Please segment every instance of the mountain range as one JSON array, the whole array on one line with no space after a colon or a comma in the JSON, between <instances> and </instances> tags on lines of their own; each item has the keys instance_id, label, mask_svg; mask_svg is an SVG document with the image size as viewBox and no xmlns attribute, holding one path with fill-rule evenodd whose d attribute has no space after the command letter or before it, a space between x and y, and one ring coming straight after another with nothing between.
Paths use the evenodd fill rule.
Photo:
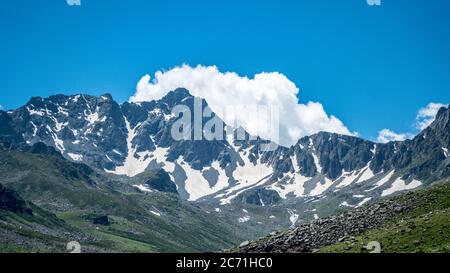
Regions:
<instances>
[{"instance_id":1,"label":"mountain range","mask_svg":"<svg viewBox=\"0 0 450 273\"><path fill-rule=\"evenodd\" d=\"M160 100L136 103L127 102L119 104L108 94L97 97L84 94L52 96L48 98L33 97L22 107L5 112L0 110L1 183L15 193L2 193L5 201L17 196L17 204L30 203L26 219L30 218L33 208L55 214L56 219L66 219L68 227L61 223L62 229L78 228L77 232L84 235L87 221L103 216L120 226L114 230L114 236L134 238L139 250L168 251L179 250L202 251L228 247L246 238L257 237L275 230L325 217L339 210L354 209L404 191L427 187L450 176L450 107L440 109L433 123L411 140L377 143L357 137L325 132L303 137L290 147L278 146L271 151L264 148L270 141L251 136L245 129L228 126L214 113L201 119L203 124L213 121L224 126L223 138L210 140L203 136L199 141L192 138L177 140L172 137L171 130L181 117L172 113L176 106L183 105L193 111L198 100L203 108L209 105L205 100L192 96L187 89L180 88L170 92ZM195 233L197 228L205 241L198 245L188 232ZM89 234L81 238L90 242L92 249L99 250ZM126 226L136 230L136 235L124 234ZM159 228L159 234L147 237L154 228ZM190 229L182 231L191 221L197 222ZM206 220L212 216L215 223ZM174 234L178 234L178 238L169 238ZM184 218L175 220L182 213ZM225 233L230 240L223 240Z\"/></svg>"}]
</instances>

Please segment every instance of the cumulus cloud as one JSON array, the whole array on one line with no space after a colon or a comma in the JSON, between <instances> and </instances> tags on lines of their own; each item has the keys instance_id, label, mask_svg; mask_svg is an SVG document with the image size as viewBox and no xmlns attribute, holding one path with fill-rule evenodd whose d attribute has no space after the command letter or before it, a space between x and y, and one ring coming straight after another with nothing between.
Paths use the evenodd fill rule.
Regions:
<instances>
[{"instance_id":1,"label":"cumulus cloud","mask_svg":"<svg viewBox=\"0 0 450 273\"><path fill-rule=\"evenodd\" d=\"M236 121L234 125L243 127L252 134L276 141L282 145L288 146L296 143L300 137L313 134L322 131L334 132L349 135L353 135L339 119L332 115L328 115L321 104L317 102L298 103L297 95L299 91L297 86L285 76L278 72L265 72L257 74L252 78L241 76L233 72L222 72L215 66L204 66L200 65L193 67L185 64L166 71L157 71L152 80L150 75L146 75L138 82L135 95L131 97L130 101L137 102L155 100L161 98L170 91L180 87L188 89L192 95L203 98L207 101L213 111L225 121L231 120L229 116L223 116L226 108L253 105L278 108L279 128L279 137L273 132L256 130L267 126L271 121L270 115L265 118L260 115L255 119L255 115L249 115L248 111L236 111L232 114Z\"/></svg>"},{"instance_id":2,"label":"cumulus cloud","mask_svg":"<svg viewBox=\"0 0 450 273\"><path fill-rule=\"evenodd\" d=\"M70 6L80 6L81 4L81 0L66 0L66 3Z\"/></svg>"},{"instance_id":3,"label":"cumulus cloud","mask_svg":"<svg viewBox=\"0 0 450 273\"><path fill-rule=\"evenodd\" d=\"M392 141L402 141L408 139L412 137L412 135L405 133L396 133L388 129L384 129L379 132L377 140L381 143L386 143Z\"/></svg>"},{"instance_id":4,"label":"cumulus cloud","mask_svg":"<svg viewBox=\"0 0 450 273\"><path fill-rule=\"evenodd\" d=\"M0 110L3 110L4 108L0 103Z\"/></svg>"},{"instance_id":5,"label":"cumulus cloud","mask_svg":"<svg viewBox=\"0 0 450 273\"><path fill-rule=\"evenodd\" d=\"M417 129L422 130L429 126L434 120L436 115L440 108L445 107L448 105L440 103L429 103L427 106L420 109L416 117L416 123L415 125Z\"/></svg>"}]
</instances>

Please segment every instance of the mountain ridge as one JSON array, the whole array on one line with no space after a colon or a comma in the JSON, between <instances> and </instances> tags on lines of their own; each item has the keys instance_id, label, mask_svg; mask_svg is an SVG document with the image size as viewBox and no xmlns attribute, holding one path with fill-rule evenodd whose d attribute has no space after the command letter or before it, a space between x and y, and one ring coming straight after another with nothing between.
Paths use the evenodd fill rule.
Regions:
<instances>
[{"instance_id":1,"label":"mountain ridge","mask_svg":"<svg viewBox=\"0 0 450 273\"><path fill-rule=\"evenodd\" d=\"M81 94L73 95L57 95L46 98L33 97L25 106L6 112L0 110L0 144L2 179L28 201L43 209L57 213L59 217L82 229L81 234L90 229L92 219L102 219L102 223L109 223L104 228L125 228L117 222L126 222L149 236L149 227L162 225L172 232L180 232L178 225L170 219L179 213L191 215L193 219L183 218L182 225L192 222L205 224L206 215L213 217L224 229L207 226L201 233L209 239L197 246L186 232L181 232L182 249L188 250L211 249L235 244L238 239L253 238L277 230L308 223L331 215L337 211L356 209L388 196L433 185L437 181L450 176L450 160L449 155L450 107L440 109L433 123L411 140L382 144L352 136L323 132L303 137L290 147L278 146L271 150L264 149L269 141L251 135L241 128L228 127L215 113L201 119L202 125L212 121L224 126L223 139L206 140L204 131L201 140L184 139L178 140L171 137L171 128L182 117L171 113L175 106L183 105L192 111L197 103L204 107L208 105L205 100L191 96L188 90L180 88L157 101L118 104L108 93L98 97ZM117 236L135 240L132 244L150 251L161 250L176 249L180 242L175 242L163 232L149 238L111 230ZM219 239L221 231L231 240ZM89 236L82 239L91 242ZM169 212L162 208L170 206ZM43 173L40 168L49 170Z\"/></svg>"},{"instance_id":2,"label":"mountain ridge","mask_svg":"<svg viewBox=\"0 0 450 273\"><path fill-rule=\"evenodd\" d=\"M237 140L238 129L229 129L222 120L217 121L225 127L223 140L173 140L169 130L180 117L175 117L171 111L176 105L184 105L193 110L195 98L185 88L178 88L157 101L117 104L109 93L98 97L83 94L71 95L57 95L46 98L34 97L24 106L7 113L16 131L30 144L41 141L54 147L68 159L77 162L82 162L99 170L114 174L134 176L147 170L164 169L175 184L181 197L192 201L211 202L225 205L238 200L251 200L252 204L261 205L298 198L303 199L318 198L360 183L367 185L364 191L384 189L379 195L395 193L400 190L416 188L431 181L450 175L447 156L445 152L449 145L449 136L445 132L450 126L448 120L449 108L442 108L437 115L436 121L413 139L401 142L377 143L357 137L321 132L300 138L297 143L289 147L279 146L273 151L263 151L262 145L268 141L258 138L254 139L244 130L244 140ZM217 117L214 113L210 118L201 118L203 124ZM433 158L419 160L423 151ZM200 98L201 106L206 108L207 102ZM252 195L256 191L255 197L246 199L245 194Z\"/></svg>"}]
</instances>

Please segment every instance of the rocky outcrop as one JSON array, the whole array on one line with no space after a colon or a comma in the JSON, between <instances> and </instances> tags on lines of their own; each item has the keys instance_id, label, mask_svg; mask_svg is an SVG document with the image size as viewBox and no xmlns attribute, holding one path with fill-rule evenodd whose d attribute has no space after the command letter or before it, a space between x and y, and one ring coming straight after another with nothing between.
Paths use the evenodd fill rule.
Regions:
<instances>
[{"instance_id":1,"label":"rocky outcrop","mask_svg":"<svg viewBox=\"0 0 450 273\"><path fill-rule=\"evenodd\" d=\"M24 142L22 135L17 132L13 127L13 121L9 115L5 112L0 110L0 146L9 147L12 145L16 145Z\"/></svg>"},{"instance_id":2,"label":"rocky outcrop","mask_svg":"<svg viewBox=\"0 0 450 273\"><path fill-rule=\"evenodd\" d=\"M245 130L226 127L223 121L214 113L200 118L202 127L211 122L226 128L223 132L217 131L223 138L209 140L205 131L201 130L201 139L195 139L194 130L189 131L189 139L174 139L171 134L173 127L183 116L172 113L174 107L184 105L191 113L191 126L195 126L196 106L203 110L209 105L204 99L194 97L185 88L178 88L160 99L147 102L126 102L120 105L108 94L97 97L81 94L71 96L57 95L46 98L34 97L24 106L9 112L0 112L0 140L7 139L5 147L9 147L12 142L25 142L37 149L45 148L33 145L40 142L52 147L65 158L77 163L83 163L95 169L121 175L135 176L144 172L162 169L168 174L175 184L181 197L192 201L205 200L222 204L229 204L234 201L260 205L264 203L282 203L284 199L329 196L338 191L355 191L354 184L361 184L355 189L363 192L368 197L377 198L397 180L397 186L388 192L394 192L429 184L439 179L450 176L449 135L450 127L449 122L450 108L442 108L431 125L412 140L382 144L355 137L323 132L301 138L293 147L278 146L273 150L265 150L268 141L250 136ZM167 178L150 182L163 191L174 192L173 184L167 182ZM380 187L375 184L383 178L387 180Z\"/></svg>"},{"instance_id":3,"label":"rocky outcrop","mask_svg":"<svg viewBox=\"0 0 450 273\"><path fill-rule=\"evenodd\" d=\"M261 206L270 206L278 204L281 200L280 196L278 195L276 191L263 188L259 188L257 189L249 190L244 192L244 193L239 196L241 202L243 203Z\"/></svg>"},{"instance_id":4,"label":"rocky outcrop","mask_svg":"<svg viewBox=\"0 0 450 273\"><path fill-rule=\"evenodd\" d=\"M26 202L13 190L7 188L0 184L0 210L4 210L9 211L15 213L20 213L25 214L32 215L32 211L28 206Z\"/></svg>"},{"instance_id":5,"label":"rocky outcrop","mask_svg":"<svg viewBox=\"0 0 450 273\"><path fill-rule=\"evenodd\" d=\"M251 252L262 253L269 252L273 253L286 252L314 252L322 247L345 241L351 241L353 237L361 234L368 230L379 228L388 221L393 219L398 216L407 214L417 209L421 209L427 212L431 211L436 205L440 209L448 209L449 185L449 181L430 190L425 190L418 194L413 192L407 193L393 198L382 200L376 203L358 208L322 219L315 220L309 223L300 225L283 232L275 232L266 238L250 242L231 251L244 252ZM441 201L445 200L446 204Z\"/></svg>"},{"instance_id":6,"label":"rocky outcrop","mask_svg":"<svg viewBox=\"0 0 450 273\"><path fill-rule=\"evenodd\" d=\"M101 216L97 216L93 217L92 222L95 225L102 225L106 226L110 225L110 223L109 219L107 215L99 215Z\"/></svg>"},{"instance_id":7,"label":"rocky outcrop","mask_svg":"<svg viewBox=\"0 0 450 273\"><path fill-rule=\"evenodd\" d=\"M176 186L172 181L170 178L168 173L161 169L159 169L152 175L150 179L149 179L144 183L147 185L151 188L161 192L176 193L174 194L178 194Z\"/></svg>"}]
</instances>

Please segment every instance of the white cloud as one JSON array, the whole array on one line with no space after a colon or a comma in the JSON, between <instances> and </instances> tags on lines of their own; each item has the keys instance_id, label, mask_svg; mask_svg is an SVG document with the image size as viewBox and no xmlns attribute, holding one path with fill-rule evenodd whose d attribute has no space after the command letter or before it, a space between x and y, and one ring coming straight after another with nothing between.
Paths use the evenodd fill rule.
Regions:
<instances>
[{"instance_id":1,"label":"white cloud","mask_svg":"<svg viewBox=\"0 0 450 273\"><path fill-rule=\"evenodd\" d=\"M138 102L159 99L170 91L180 87L188 89L192 95L206 99L212 110L226 121L231 117L222 117L225 107L234 107L252 105L278 106L280 125L279 136L279 144L287 146L294 144L300 137L324 131L353 135L339 119L326 113L322 105L318 102L298 103L297 94L300 90L287 77L278 72L262 73L256 74L253 78L243 77L233 72L220 72L216 66L201 66L191 67L187 65L182 65L169 70L156 72L152 81L150 75L145 75L138 83L135 95L131 97L130 101ZM270 122L269 118L263 119L256 119L244 111L236 111L234 114L238 124L242 126L252 134L258 134L257 126L264 127ZM274 140L278 139L273 133L259 132L260 137Z\"/></svg>"},{"instance_id":2,"label":"white cloud","mask_svg":"<svg viewBox=\"0 0 450 273\"><path fill-rule=\"evenodd\" d=\"M0 103L0 110L3 110L4 108Z\"/></svg>"},{"instance_id":3,"label":"white cloud","mask_svg":"<svg viewBox=\"0 0 450 273\"><path fill-rule=\"evenodd\" d=\"M422 107L418 112L416 116L416 120L414 126L418 130L422 131L431 124L434 120L436 115L440 108L449 106L448 104L436 103L429 103L426 107ZM413 138L416 135L412 133L396 133L388 129L384 129L379 132L378 139L377 137L378 142L385 143L391 141L400 141Z\"/></svg>"},{"instance_id":4,"label":"white cloud","mask_svg":"<svg viewBox=\"0 0 450 273\"><path fill-rule=\"evenodd\" d=\"M396 133L388 129L384 129L380 131L377 140L381 143L386 143L392 141L402 141L408 139L412 137L412 135L405 133Z\"/></svg>"},{"instance_id":5,"label":"white cloud","mask_svg":"<svg viewBox=\"0 0 450 273\"><path fill-rule=\"evenodd\" d=\"M445 107L449 104L433 103L429 103L427 106L420 109L416 117L416 123L415 125L417 129L422 130L429 126L434 120L436 115L440 108Z\"/></svg>"},{"instance_id":6,"label":"white cloud","mask_svg":"<svg viewBox=\"0 0 450 273\"><path fill-rule=\"evenodd\" d=\"M81 4L81 0L66 0L66 3L70 6L75 6L73 5L77 6L80 6Z\"/></svg>"}]
</instances>

